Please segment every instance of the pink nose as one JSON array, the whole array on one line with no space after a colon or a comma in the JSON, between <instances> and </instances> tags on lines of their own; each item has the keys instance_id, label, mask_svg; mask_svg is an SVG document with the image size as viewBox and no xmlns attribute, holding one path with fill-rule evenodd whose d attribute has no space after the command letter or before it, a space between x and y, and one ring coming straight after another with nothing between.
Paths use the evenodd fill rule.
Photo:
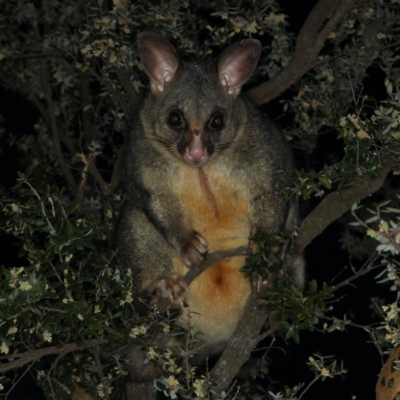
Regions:
<instances>
[{"instance_id":1,"label":"pink nose","mask_svg":"<svg viewBox=\"0 0 400 400\"><path fill-rule=\"evenodd\" d=\"M204 141L202 130L198 127L191 129L191 137L185 151L185 158L188 163L196 165L202 163L207 157L207 151L204 144L203 139Z\"/></svg>"},{"instance_id":2,"label":"pink nose","mask_svg":"<svg viewBox=\"0 0 400 400\"><path fill-rule=\"evenodd\" d=\"M189 148L188 156L189 160L195 164L197 164L201 162L204 158L205 157L205 153L203 149L202 148L198 148L194 147L196 148Z\"/></svg>"}]
</instances>

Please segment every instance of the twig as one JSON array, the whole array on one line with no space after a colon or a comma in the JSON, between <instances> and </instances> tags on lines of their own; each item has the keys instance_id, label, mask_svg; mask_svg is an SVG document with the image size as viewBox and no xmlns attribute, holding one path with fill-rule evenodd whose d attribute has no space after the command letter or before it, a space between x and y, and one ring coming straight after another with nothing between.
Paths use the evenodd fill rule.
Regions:
<instances>
[{"instance_id":1,"label":"twig","mask_svg":"<svg viewBox=\"0 0 400 400\"><path fill-rule=\"evenodd\" d=\"M24 183L28 185L35 195L39 200L41 205L41 210L42 214L46 221L51 231L52 232L56 233L56 229L54 227L51 223L47 216L47 214L44 207L44 203L42 199L38 193L35 189L26 179Z\"/></svg>"},{"instance_id":2,"label":"twig","mask_svg":"<svg viewBox=\"0 0 400 400\"><path fill-rule=\"evenodd\" d=\"M360 270L355 273L355 274L341 282L340 284L336 285L335 286L335 291L342 287L347 285L354 280L360 277L373 270L382 266L381 264L377 265L373 265L374 262L379 258L379 254L376 254L362 266Z\"/></svg>"},{"instance_id":3,"label":"twig","mask_svg":"<svg viewBox=\"0 0 400 400\"><path fill-rule=\"evenodd\" d=\"M84 192L86 187L87 177L88 172L90 163L84 163L84 167L81 174L81 179L78 190L77 199L78 205L79 203L80 207L83 201ZM80 154L76 155L82 159L83 162L82 156Z\"/></svg>"},{"instance_id":4,"label":"twig","mask_svg":"<svg viewBox=\"0 0 400 400\"><path fill-rule=\"evenodd\" d=\"M7 392L4 400L8 400L7 399L9 395L18 383L29 371L32 367L34 365L35 361L33 361L23 372L13 384L12 388Z\"/></svg>"},{"instance_id":5,"label":"twig","mask_svg":"<svg viewBox=\"0 0 400 400\"><path fill-rule=\"evenodd\" d=\"M346 325L346 326L350 326L361 329L368 332L368 330L370 330L374 329L373 327L361 325L356 323L351 322L347 324ZM339 321L338 319L330 317L328 317L324 315L318 315L319 320L320 319L327 320L333 322Z\"/></svg>"},{"instance_id":6,"label":"twig","mask_svg":"<svg viewBox=\"0 0 400 400\"><path fill-rule=\"evenodd\" d=\"M46 379L49 385L53 399L56 399L55 394L53 387L51 376L51 372L55 369L58 364L59 360L65 355L62 354L57 357L57 358L51 366L46 376Z\"/></svg>"},{"instance_id":7,"label":"twig","mask_svg":"<svg viewBox=\"0 0 400 400\"><path fill-rule=\"evenodd\" d=\"M61 310L63 309L58 309L46 307L38 307L38 308L46 311L55 312L59 314L61 313L62 314L69 314L70 312L71 311Z\"/></svg>"},{"instance_id":8,"label":"twig","mask_svg":"<svg viewBox=\"0 0 400 400\"><path fill-rule=\"evenodd\" d=\"M320 374L316 376L315 377L307 386L299 397L298 400L300 400L304 395L310 388L313 384L315 384L322 376L322 374Z\"/></svg>"},{"instance_id":9,"label":"twig","mask_svg":"<svg viewBox=\"0 0 400 400\"><path fill-rule=\"evenodd\" d=\"M94 156L87 156L87 155L83 153L76 154L82 161L85 165L85 167L82 174L82 180L81 185L83 185L86 180L86 175L89 169L96 181L99 185L103 193L106 193L108 185L103 178L97 168L95 164Z\"/></svg>"},{"instance_id":10,"label":"twig","mask_svg":"<svg viewBox=\"0 0 400 400\"><path fill-rule=\"evenodd\" d=\"M199 267L195 268L191 268L186 274L184 278L187 284L190 285L196 277L197 277L208 268L217 262L222 260L226 258L237 256L247 256L252 254L251 248L242 246L238 248L227 250L222 250L214 252L210 255L206 262Z\"/></svg>"},{"instance_id":11,"label":"twig","mask_svg":"<svg viewBox=\"0 0 400 400\"><path fill-rule=\"evenodd\" d=\"M106 379L104 375L103 368L103 367L100 360L100 353L99 348L95 347L91 349L91 350L94 357L97 369L97 371L100 377L101 382L103 383L104 393L105 399L108 400L110 399L109 394L108 388L104 384Z\"/></svg>"},{"instance_id":12,"label":"twig","mask_svg":"<svg viewBox=\"0 0 400 400\"><path fill-rule=\"evenodd\" d=\"M271 335L275 332L280 328L279 324L276 324L270 328L265 332L261 334L257 337L257 343L258 343L264 339Z\"/></svg>"},{"instance_id":13,"label":"twig","mask_svg":"<svg viewBox=\"0 0 400 400\"><path fill-rule=\"evenodd\" d=\"M100 187L103 194L107 196L112 193L117 186L120 180L122 174L123 158L123 148L120 148L117 154L117 158L115 163L110 183L108 183L104 180L97 167L95 163L95 157L83 153L76 154L81 159L85 166L82 172L81 182L79 186L78 195L78 201L82 199L84 190L86 185L87 175L90 170L97 183Z\"/></svg>"}]
</instances>

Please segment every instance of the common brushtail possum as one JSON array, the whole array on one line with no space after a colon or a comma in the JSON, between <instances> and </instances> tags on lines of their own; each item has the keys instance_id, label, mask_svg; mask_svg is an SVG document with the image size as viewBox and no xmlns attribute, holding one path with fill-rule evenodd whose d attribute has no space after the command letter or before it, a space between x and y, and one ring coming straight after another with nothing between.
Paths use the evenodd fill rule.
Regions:
<instances>
[{"instance_id":1,"label":"common brushtail possum","mask_svg":"<svg viewBox=\"0 0 400 400\"><path fill-rule=\"evenodd\" d=\"M289 207L280 194L280 186L289 184L293 166L292 155L282 135L266 117L240 93L241 87L250 77L256 67L262 47L257 40L246 39L229 46L217 60L189 62L181 61L173 46L161 36L151 32L142 32L138 38L138 49L142 65L150 80L150 90L144 99L132 132L127 138L125 168L129 200L123 211L116 235L120 258L125 266L140 270L139 289L168 300L171 308L180 308L184 320L191 311L191 325L197 326L201 332L200 339L206 343L224 343L229 339L242 315L244 307L251 290L250 283L239 270L245 265L245 256L230 257L215 263L193 281L189 287L182 278L190 268L201 265L210 253L248 245L250 235L258 228L270 234L276 234L290 226ZM300 266L296 274L297 284L302 285L302 272Z\"/></svg>"}]
</instances>

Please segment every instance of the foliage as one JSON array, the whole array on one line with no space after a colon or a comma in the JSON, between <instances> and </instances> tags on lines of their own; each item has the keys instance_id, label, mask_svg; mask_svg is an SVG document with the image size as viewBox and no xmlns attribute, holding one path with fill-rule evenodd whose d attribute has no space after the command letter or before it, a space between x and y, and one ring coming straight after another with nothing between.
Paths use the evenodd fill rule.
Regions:
<instances>
[{"instance_id":1,"label":"foliage","mask_svg":"<svg viewBox=\"0 0 400 400\"><path fill-rule=\"evenodd\" d=\"M87 219L74 216L77 203L66 208L67 201L62 191L45 183L33 187L26 175L20 173L10 198L2 199L3 229L20 240L20 255L25 261L22 267L1 267L2 290L1 307L1 354L22 353L34 343L37 350L49 344L57 346L67 343L83 343L94 338L105 337L111 342L115 342L114 329L120 330L132 317L133 275L131 270L122 270L115 259L115 254L108 249L103 230L100 225ZM81 371L77 371L76 364L78 358L88 374L93 375L94 358L87 354L82 356L69 354L55 375L50 375L48 359L36 364L39 380L49 385L49 393L58 398L69 398L65 395L72 392ZM113 380L118 378L119 371L113 371Z\"/></svg>"},{"instance_id":2,"label":"foliage","mask_svg":"<svg viewBox=\"0 0 400 400\"><path fill-rule=\"evenodd\" d=\"M346 369L344 369L342 364L338 365L337 361L331 356L325 356L325 357L320 354L313 354L313 357L309 357L309 361L307 362L307 366L314 372L315 376L314 378L306 388L303 388L303 385L299 385L292 388L288 387L284 388L284 392L280 392L275 394L270 391L268 394L270 399L279 399L296 400L300 400L311 385L320 379L324 381L327 377L332 378L335 376L342 375L346 373ZM301 389L304 389L301 394L300 393Z\"/></svg>"},{"instance_id":3,"label":"foliage","mask_svg":"<svg viewBox=\"0 0 400 400\"><path fill-rule=\"evenodd\" d=\"M261 388L250 379L265 376L264 359L240 382L240 386L222 390L210 373L191 365L198 351L194 326L189 333L181 330L174 314L162 316L155 311L139 316L136 310L135 272L119 264L112 249L112 230L124 198L122 158L124 135L128 132L147 83L134 44L137 33L149 28L171 40L185 59L206 58L221 51L229 43L248 37L258 38L263 44L263 55L249 88L271 79L263 98L274 101L274 117L285 116L279 121L301 162L290 187L281 189L288 201L298 202L307 218L332 195L340 195L360 181L366 188L382 171L398 173L400 132L399 5L397 0L354 2L338 16L341 2L321 0L317 3L334 8L315 33L311 23L296 36L291 25L294 16L286 16L287 1L245 1L236 7L221 1L203 2L169 0L165 2L72 0L32 2L12 0L4 3L0 21L0 88L25 100L35 111L34 123L17 132L6 125L8 115L1 115L0 135L7 148L18 149L20 170L13 189L2 194L0 218L3 236L13 236L19 257L15 264L0 266L0 372L10 371L0 378L0 396L15 385L20 376L32 372L48 399L68 399L77 384L101 398L125 398L124 387L129 371L129 361L125 354L111 351L113 359L105 364L100 358L100 347L128 343L141 347L146 355L146 363L153 363L166 373L154 383L160 395L169 398L201 398L213 393L220 398L268 396L275 399L302 399L317 381L345 373L343 366L330 357L310 354L308 365L315 377L292 387L277 384ZM355 328L368 332L381 353L389 353L400 343L399 287L400 283L399 242L400 199L394 196L399 185L390 177L380 192L359 205L357 196L345 206L351 211L339 221L342 225L341 244L355 264L351 274L340 281L335 270L330 276L335 285L313 279L304 293L291 283L286 264L301 252L302 226L298 220L292 231L272 237L259 232L252 238L261 250L249 257L242 271L254 282L260 275L264 281L259 307L267 307L279 322L285 338L302 345L302 330L329 333ZM335 312L337 292L378 267L379 271L371 296L381 315L379 325L363 325ZM178 353L151 345L148 332L174 336L178 344ZM294 77L286 86L275 84L284 73ZM314 59L309 54L321 42ZM22 120L24 108L15 113ZM272 347L274 339L271 335L267 347ZM333 210L325 209L327 218ZM307 42L314 34L315 42Z\"/></svg>"}]
</instances>

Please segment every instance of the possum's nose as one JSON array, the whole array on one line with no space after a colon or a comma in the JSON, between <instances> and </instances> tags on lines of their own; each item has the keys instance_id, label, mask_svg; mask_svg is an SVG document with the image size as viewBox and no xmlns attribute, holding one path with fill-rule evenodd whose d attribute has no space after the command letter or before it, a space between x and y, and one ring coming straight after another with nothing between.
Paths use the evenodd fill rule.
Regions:
<instances>
[{"instance_id":1,"label":"possum's nose","mask_svg":"<svg viewBox=\"0 0 400 400\"><path fill-rule=\"evenodd\" d=\"M192 164L196 165L201 163L207 159L207 151L204 142L202 132L200 129L195 128L190 131L191 135L190 142L186 148L184 157L186 161Z\"/></svg>"}]
</instances>

